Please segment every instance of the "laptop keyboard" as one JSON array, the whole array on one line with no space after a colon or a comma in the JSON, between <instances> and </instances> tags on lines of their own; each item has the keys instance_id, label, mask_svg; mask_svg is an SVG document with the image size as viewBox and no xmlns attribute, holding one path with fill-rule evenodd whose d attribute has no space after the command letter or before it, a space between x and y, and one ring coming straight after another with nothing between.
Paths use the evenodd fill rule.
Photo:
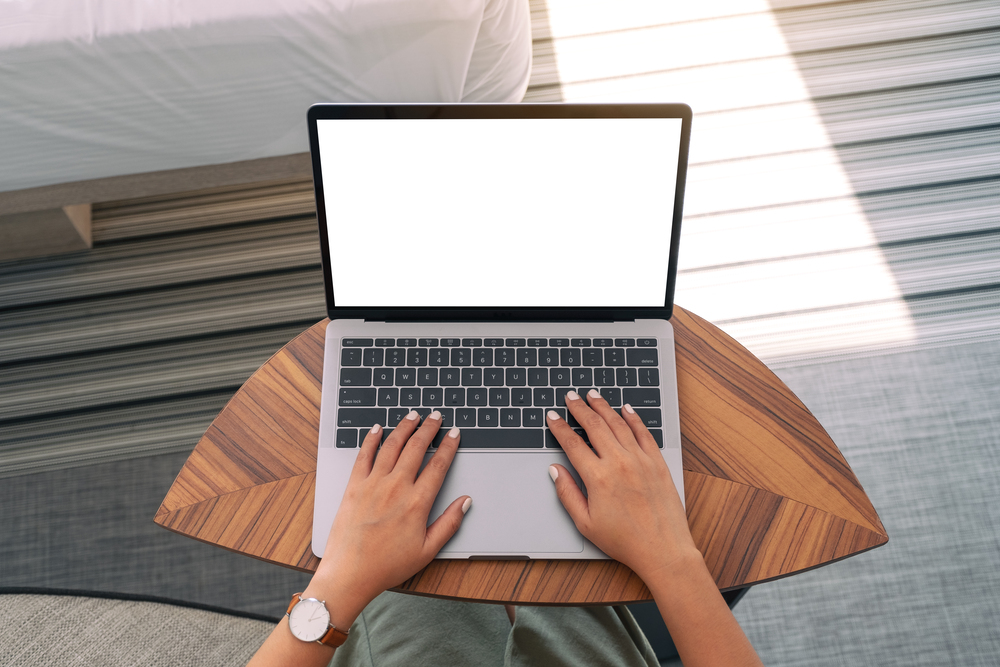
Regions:
<instances>
[{"instance_id":1,"label":"laptop keyboard","mask_svg":"<svg viewBox=\"0 0 1000 667\"><path fill-rule=\"evenodd\" d=\"M341 352L336 447L345 448L357 447L373 424L385 426L384 437L413 409L423 417L438 409L442 415L442 427L432 446L437 446L453 425L462 429L460 448L538 449L561 447L546 427L545 412L555 410L586 440L586 434L565 407L565 394L572 389L584 396L594 387L619 413L624 403L630 404L644 421L661 449L663 445L657 339L651 338L343 338Z\"/></svg>"}]
</instances>

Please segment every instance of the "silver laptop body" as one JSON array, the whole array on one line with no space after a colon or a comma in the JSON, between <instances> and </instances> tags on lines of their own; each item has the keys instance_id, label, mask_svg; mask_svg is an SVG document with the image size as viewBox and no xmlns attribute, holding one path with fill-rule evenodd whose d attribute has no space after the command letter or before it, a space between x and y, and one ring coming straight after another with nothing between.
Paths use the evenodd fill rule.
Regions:
<instances>
[{"instance_id":1,"label":"silver laptop body","mask_svg":"<svg viewBox=\"0 0 1000 667\"><path fill-rule=\"evenodd\" d=\"M328 313L312 542L314 554L321 557L360 444L374 422L391 429L412 408L424 415L437 408L445 415L440 437L454 424L462 429L462 444L430 515L431 522L457 497L466 493L475 500L458 533L438 555L442 558L608 558L580 534L558 500L547 470L552 462L573 468L545 427L544 412L554 408L567 417L564 391L598 389L616 408L628 402L647 420L684 501L673 331L671 317L691 116L686 105L520 104L409 105L315 105L308 116Z\"/></svg>"}]
</instances>

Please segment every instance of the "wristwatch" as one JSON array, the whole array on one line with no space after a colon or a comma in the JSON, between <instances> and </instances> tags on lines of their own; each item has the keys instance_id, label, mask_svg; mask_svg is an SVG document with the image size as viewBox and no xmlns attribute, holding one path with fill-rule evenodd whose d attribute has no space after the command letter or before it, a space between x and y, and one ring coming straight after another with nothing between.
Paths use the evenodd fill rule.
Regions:
<instances>
[{"instance_id":1,"label":"wristwatch","mask_svg":"<svg viewBox=\"0 0 1000 667\"><path fill-rule=\"evenodd\" d=\"M348 639L348 633L337 628L330 623L330 615L323 601L313 598L302 598L300 593L295 593L286 612L289 628L294 637L302 641L319 643L334 648L341 646Z\"/></svg>"}]
</instances>

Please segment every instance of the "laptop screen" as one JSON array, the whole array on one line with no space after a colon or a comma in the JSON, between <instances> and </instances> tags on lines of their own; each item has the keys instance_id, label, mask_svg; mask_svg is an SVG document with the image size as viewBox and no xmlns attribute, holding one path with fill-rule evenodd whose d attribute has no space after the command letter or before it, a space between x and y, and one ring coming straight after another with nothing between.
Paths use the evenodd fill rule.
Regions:
<instances>
[{"instance_id":1,"label":"laptop screen","mask_svg":"<svg viewBox=\"0 0 1000 667\"><path fill-rule=\"evenodd\" d=\"M337 308L489 308L574 307L663 308L666 295L682 127L681 118L319 118L316 126L333 291Z\"/></svg>"}]
</instances>

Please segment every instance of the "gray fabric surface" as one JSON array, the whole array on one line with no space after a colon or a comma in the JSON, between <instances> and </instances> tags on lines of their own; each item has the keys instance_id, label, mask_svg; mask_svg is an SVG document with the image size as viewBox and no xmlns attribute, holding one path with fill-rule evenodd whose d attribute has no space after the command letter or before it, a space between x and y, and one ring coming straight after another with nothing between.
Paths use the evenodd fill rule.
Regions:
<instances>
[{"instance_id":1,"label":"gray fabric surface","mask_svg":"<svg viewBox=\"0 0 1000 667\"><path fill-rule=\"evenodd\" d=\"M76 665L111 667L132 667L136 665L174 667L224 667L245 665L270 632L274 624L229 615L159 603L62 596L22 595L0 595L0 664L69 667Z\"/></svg>"},{"instance_id":2,"label":"gray fabric surface","mask_svg":"<svg viewBox=\"0 0 1000 667\"><path fill-rule=\"evenodd\" d=\"M779 374L821 421L852 465L886 527L891 541L882 548L817 570L752 588L735 613L766 664L771 666L870 665L960 665L964 667L997 665L1000 658L1000 519L997 511L1000 495L1000 341L994 341L784 369Z\"/></svg>"}]
</instances>

